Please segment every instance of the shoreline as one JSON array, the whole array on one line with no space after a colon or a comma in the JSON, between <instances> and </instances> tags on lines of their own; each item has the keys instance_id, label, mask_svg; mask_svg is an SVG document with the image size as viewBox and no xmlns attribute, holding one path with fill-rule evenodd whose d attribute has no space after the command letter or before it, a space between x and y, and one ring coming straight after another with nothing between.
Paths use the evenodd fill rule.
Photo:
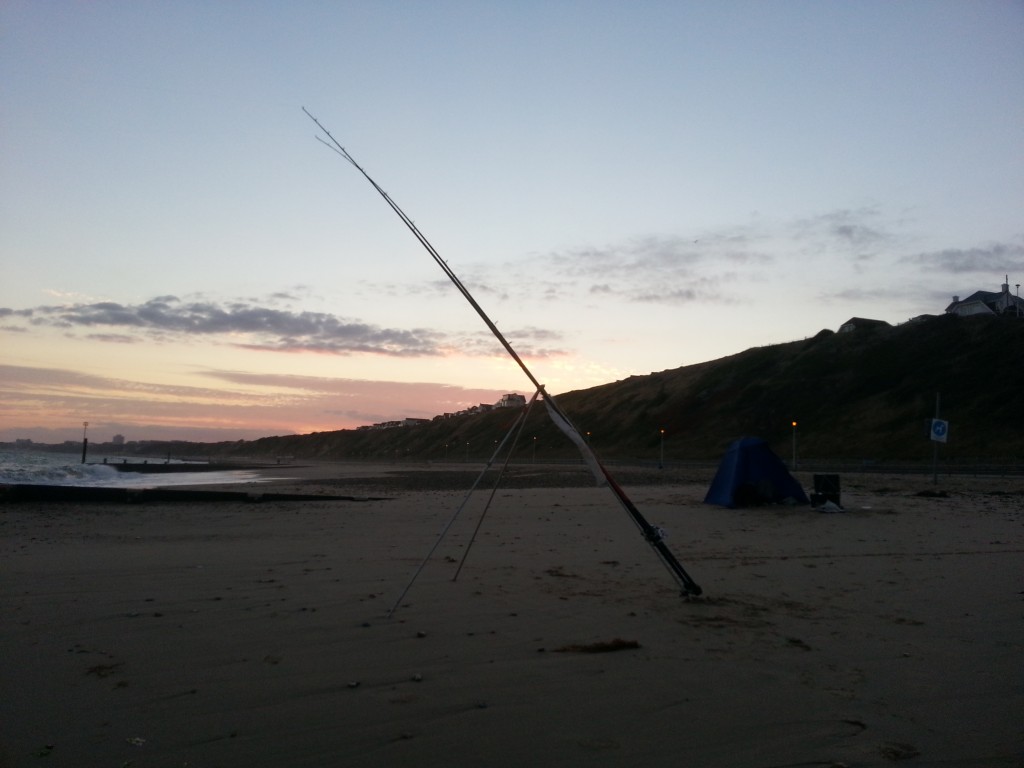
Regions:
<instances>
[{"instance_id":1,"label":"shoreline","mask_svg":"<svg viewBox=\"0 0 1024 768\"><path fill-rule=\"evenodd\" d=\"M318 461L298 464L214 463L203 465L178 464L106 465L122 471L156 475L150 485L109 486L39 483L0 483L0 501L55 501L124 500L140 501L166 496L164 500L200 500L198 495L188 499L188 492L205 493L212 502L222 493L224 499L258 499L269 495L293 495L308 501L342 494L351 498L349 491L388 493L398 491L468 491L479 481L478 489L518 490L542 488L598 488L588 468L582 462L509 464L504 471L473 462L406 462ZM838 475L841 493L845 488L901 486L914 488L916 494L941 496L978 487L1003 486L1013 489L1024 489L1024 475L1012 474L963 473L899 472L864 471L819 473L816 468L791 472L808 494L814 487L814 477L819 474ZM623 463L612 467L612 474L622 487L649 487L710 484L718 467L707 465L654 466L644 463ZM160 483L159 475L232 473L237 471L251 474L226 480Z\"/></svg>"},{"instance_id":2,"label":"shoreline","mask_svg":"<svg viewBox=\"0 0 1024 768\"><path fill-rule=\"evenodd\" d=\"M150 474L196 472L232 471L243 470L258 470L266 468L268 464L250 463L208 462L170 462L164 461L151 463L147 461L130 463L125 460L119 463L102 461L104 462L87 462L86 466L104 466L111 467L120 472L128 472ZM303 465L291 465L300 467Z\"/></svg>"}]
</instances>

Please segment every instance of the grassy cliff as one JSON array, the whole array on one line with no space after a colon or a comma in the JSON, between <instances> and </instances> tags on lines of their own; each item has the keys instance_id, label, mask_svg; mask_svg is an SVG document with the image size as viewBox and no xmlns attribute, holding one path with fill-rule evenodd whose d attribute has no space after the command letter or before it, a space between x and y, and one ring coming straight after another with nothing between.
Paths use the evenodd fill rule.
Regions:
<instances>
[{"instance_id":1,"label":"grassy cliff","mask_svg":"<svg viewBox=\"0 0 1024 768\"><path fill-rule=\"evenodd\" d=\"M798 455L809 461L926 461L932 455L925 424L934 415L937 392L941 397L941 417L950 421L950 441L941 449L944 460L1018 462L1024 457L1024 321L1013 318L940 316L896 327L864 328L840 335L826 330L807 340L751 349L722 359L626 379L585 390L557 394L559 402L603 458L659 460L663 448L666 461L716 459L734 438L747 435L764 437L783 458L791 455L792 421L798 421ZM509 409L475 416L466 416L414 427L385 430L345 430L218 445L175 445L173 452L227 456L290 456L298 459L477 460L488 457L517 414ZM518 460L574 458L575 450L549 421L540 402L529 417L517 447Z\"/></svg>"}]
</instances>

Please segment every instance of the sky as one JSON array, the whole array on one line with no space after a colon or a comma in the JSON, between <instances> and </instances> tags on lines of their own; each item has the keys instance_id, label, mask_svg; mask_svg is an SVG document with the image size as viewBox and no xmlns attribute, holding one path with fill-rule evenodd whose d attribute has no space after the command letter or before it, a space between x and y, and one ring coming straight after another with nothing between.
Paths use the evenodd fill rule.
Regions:
<instances>
[{"instance_id":1,"label":"sky","mask_svg":"<svg viewBox=\"0 0 1024 768\"><path fill-rule=\"evenodd\" d=\"M0 13L0 440L78 441L87 421L89 438L228 440L341 429L408 417L427 418L533 388L460 294L364 178L316 138L315 115L417 224L549 391L557 394L812 336L856 316L898 322L943 311L953 297L1024 281L1024 1L622 2L387 2L151 2L4 0Z\"/></svg>"}]
</instances>

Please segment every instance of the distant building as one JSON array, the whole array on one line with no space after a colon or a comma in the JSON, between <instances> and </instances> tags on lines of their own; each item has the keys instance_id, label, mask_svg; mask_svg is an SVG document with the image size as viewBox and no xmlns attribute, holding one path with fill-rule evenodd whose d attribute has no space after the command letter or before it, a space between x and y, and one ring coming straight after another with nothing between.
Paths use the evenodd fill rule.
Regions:
<instances>
[{"instance_id":1,"label":"distant building","mask_svg":"<svg viewBox=\"0 0 1024 768\"><path fill-rule=\"evenodd\" d=\"M125 443L125 438L122 434L117 434L113 436L111 441L113 445L118 446L123 446Z\"/></svg>"},{"instance_id":2,"label":"distant building","mask_svg":"<svg viewBox=\"0 0 1024 768\"><path fill-rule=\"evenodd\" d=\"M1006 280L1001 286L1000 292L978 291L962 300L954 294L952 303L946 307L945 312L962 316L983 315L1006 315L1024 317L1024 302L1019 295L1019 284L1016 285L1017 295L1011 294L1009 290L1008 274Z\"/></svg>"},{"instance_id":3,"label":"distant building","mask_svg":"<svg viewBox=\"0 0 1024 768\"><path fill-rule=\"evenodd\" d=\"M853 317L839 327L839 333L848 333L859 329L872 328L877 328L890 327L889 323L885 321Z\"/></svg>"},{"instance_id":4,"label":"distant building","mask_svg":"<svg viewBox=\"0 0 1024 768\"><path fill-rule=\"evenodd\" d=\"M371 426L361 426L356 429L363 430L375 430L390 429L400 427L413 427L439 420L445 420L468 415L486 413L500 408L521 407L526 406L526 399L524 395L512 393L504 395L496 404L479 404L457 412L447 412L429 419L421 418L406 418L402 420L398 420L376 423Z\"/></svg>"},{"instance_id":5,"label":"distant building","mask_svg":"<svg viewBox=\"0 0 1024 768\"><path fill-rule=\"evenodd\" d=\"M498 408L517 407L522 407L526 405L526 399L524 395L518 394L505 394L494 406Z\"/></svg>"},{"instance_id":6,"label":"distant building","mask_svg":"<svg viewBox=\"0 0 1024 768\"><path fill-rule=\"evenodd\" d=\"M378 430L391 429L405 427L411 427L429 423L431 419L417 418L405 418L403 419L376 423L368 427L361 427L358 429L369 429Z\"/></svg>"}]
</instances>

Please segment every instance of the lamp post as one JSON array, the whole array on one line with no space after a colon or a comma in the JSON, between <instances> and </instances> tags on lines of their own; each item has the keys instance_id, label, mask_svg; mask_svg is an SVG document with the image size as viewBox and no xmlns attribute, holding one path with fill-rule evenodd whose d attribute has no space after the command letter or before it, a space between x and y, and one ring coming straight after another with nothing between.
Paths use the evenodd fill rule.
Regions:
<instances>
[{"instance_id":1,"label":"lamp post","mask_svg":"<svg viewBox=\"0 0 1024 768\"><path fill-rule=\"evenodd\" d=\"M664 443L665 429L661 427L660 432L660 444L659 465L659 469L664 469Z\"/></svg>"},{"instance_id":2,"label":"lamp post","mask_svg":"<svg viewBox=\"0 0 1024 768\"><path fill-rule=\"evenodd\" d=\"M796 420L792 420L792 460L793 470L797 469L797 428L798 424Z\"/></svg>"},{"instance_id":3,"label":"lamp post","mask_svg":"<svg viewBox=\"0 0 1024 768\"><path fill-rule=\"evenodd\" d=\"M88 443L87 434L87 429L90 423L86 421L87 422L83 422L83 435L82 454L81 463L84 464L86 463L87 448Z\"/></svg>"}]
</instances>

